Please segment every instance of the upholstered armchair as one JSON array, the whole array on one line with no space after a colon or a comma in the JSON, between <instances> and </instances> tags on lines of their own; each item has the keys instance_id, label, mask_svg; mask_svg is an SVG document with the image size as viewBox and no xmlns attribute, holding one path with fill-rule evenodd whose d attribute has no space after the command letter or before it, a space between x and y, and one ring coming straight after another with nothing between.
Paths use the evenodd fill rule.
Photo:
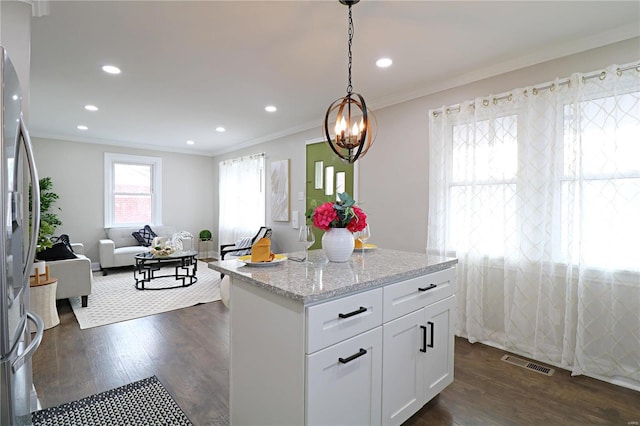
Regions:
<instances>
[{"instance_id":1,"label":"upholstered armchair","mask_svg":"<svg viewBox=\"0 0 640 426\"><path fill-rule=\"evenodd\" d=\"M71 247L76 257L72 259L56 260L47 260L46 263L49 268L50 276L57 279L56 299L62 299L81 296L83 308L88 306L88 297L91 293L92 289L93 277L91 267L91 260L84 255L84 246L80 243L72 243Z\"/></svg>"}]
</instances>

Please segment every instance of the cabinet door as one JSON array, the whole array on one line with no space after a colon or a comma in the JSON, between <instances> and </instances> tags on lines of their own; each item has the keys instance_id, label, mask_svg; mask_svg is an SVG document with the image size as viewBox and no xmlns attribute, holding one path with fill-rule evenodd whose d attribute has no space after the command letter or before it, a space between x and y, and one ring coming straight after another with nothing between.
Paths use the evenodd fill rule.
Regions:
<instances>
[{"instance_id":1,"label":"cabinet door","mask_svg":"<svg viewBox=\"0 0 640 426\"><path fill-rule=\"evenodd\" d=\"M420 409L425 402L424 395L424 353L419 352L423 344L423 333L420 327L424 320L424 310L421 309L383 325L383 375L382 422L386 425L399 425Z\"/></svg>"},{"instance_id":2,"label":"cabinet door","mask_svg":"<svg viewBox=\"0 0 640 426\"><path fill-rule=\"evenodd\" d=\"M453 381L454 367L454 349L453 316L455 308L455 296L451 296L445 299L424 308L424 319L426 342L426 352L422 354L425 359L425 370L424 393L427 403Z\"/></svg>"},{"instance_id":3,"label":"cabinet door","mask_svg":"<svg viewBox=\"0 0 640 426\"><path fill-rule=\"evenodd\" d=\"M380 425L382 381L382 326L371 330L307 356L307 366L306 425Z\"/></svg>"}]
</instances>

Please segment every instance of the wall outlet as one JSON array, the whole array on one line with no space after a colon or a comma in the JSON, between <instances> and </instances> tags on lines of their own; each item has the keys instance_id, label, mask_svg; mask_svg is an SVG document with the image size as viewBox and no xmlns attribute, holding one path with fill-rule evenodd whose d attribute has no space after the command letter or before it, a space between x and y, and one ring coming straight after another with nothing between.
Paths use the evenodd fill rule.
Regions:
<instances>
[{"instance_id":1,"label":"wall outlet","mask_svg":"<svg viewBox=\"0 0 640 426\"><path fill-rule=\"evenodd\" d=\"M291 225L293 229L298 229L299 227L299 212L297 211L293 211L291 212L292 216Z\"/></svg>"},{"instance_id":2,"label":"wall outlet","mask_svg":"<svg viewBox=\"0 0 640 426\"><path fill-rule=\"evenodd\" d=\"M301 192L298 192L298 201L304 201L305 199L305 193L303 191L299 191Z\"/></svg>"}]
</instances>

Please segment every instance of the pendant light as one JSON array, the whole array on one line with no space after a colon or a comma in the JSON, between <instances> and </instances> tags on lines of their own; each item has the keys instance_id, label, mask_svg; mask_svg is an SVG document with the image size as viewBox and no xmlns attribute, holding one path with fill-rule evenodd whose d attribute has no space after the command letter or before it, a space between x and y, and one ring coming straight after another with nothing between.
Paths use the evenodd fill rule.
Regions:
<instances>
[{"instance_id":1,"label":"pendant light","mask_svg":"<svg viewBox=\"0 0 640 426\"><path fill-rule=\"evenodd\" d=\"M365 155L374 142L377 124L374 115L368 110L364 99L360 94L353 92L352 81L352 54L351 49L354 32L351 6L357 4L360 0L339 0L341 4L348 6L348 76L347 95L334 101L327 110L323 124L323 132L325 140L330 146L334 153L347 163L353 163ZM329 123L335 122L335 135L333 138L329 131Z\"/></svg>"}]
</instances>

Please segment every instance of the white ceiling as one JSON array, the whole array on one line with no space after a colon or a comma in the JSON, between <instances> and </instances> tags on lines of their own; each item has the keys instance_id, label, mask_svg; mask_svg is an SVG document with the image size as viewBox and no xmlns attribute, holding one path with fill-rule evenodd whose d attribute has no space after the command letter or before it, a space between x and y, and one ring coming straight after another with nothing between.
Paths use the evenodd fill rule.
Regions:
<instances>
[{"instance_id":1,"label":"white ceiling","mask_svg":"<svg viewBox=\"0 0 640 426\"><path fill-rule=\"evenodd\" d=\"M32 136L213 155L319 126L329 104L346 93L347 9L336 0L312 1L50 1L48 15L32 19L30 130ZM362 94L373 109L521 67L640 35L640 1L495 2L479 1L387 1L365 0L353 7L355 34L353 49L353 90ZM99 67L107 63L119 66L123 73L115 76L104 74ZM374 61L383 55L394 59L392 68L378 69ZM263 108L270 103L279 107L276 113L266 113ZM90 113L82 107L92 103L101 109ZM78 124L88 125L89 131L76 130ZM226 133L215 132L217 125L226 127ZM195 145L186 145L187 139L195 140Z\"/></svg>"}]
</instances>

